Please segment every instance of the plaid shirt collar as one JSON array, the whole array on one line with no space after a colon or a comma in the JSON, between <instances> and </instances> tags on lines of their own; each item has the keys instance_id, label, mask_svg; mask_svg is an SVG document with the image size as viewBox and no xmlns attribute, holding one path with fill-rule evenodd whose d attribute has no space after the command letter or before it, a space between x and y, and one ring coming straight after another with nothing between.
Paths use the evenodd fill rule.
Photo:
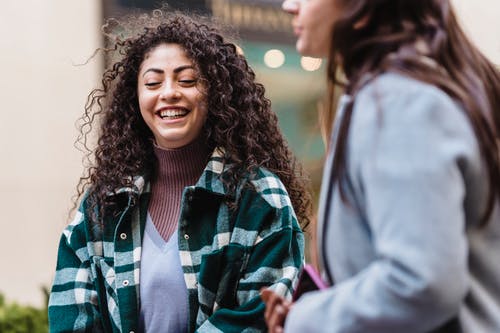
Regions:
<instances>
[{"instance_id":1,"label":"plaid shirt collar","mask_svg":"<svg viewBox=\"0 0 500 333\"><path fill-rule=\"evenodd\" d=\"M195 185L195 188L199 188L224 196L232 196L228 191L226 186L222 180L223 175L229 167L229 164L224 165L224 150L221 148L216 148L211 155L205 168L200 177ZM132 186L129 186L120 188L110 195L116 195L126 193L133 195L139 196L144 193L151 193L151 187L148 175L142 175L133 177Z\"/></svg>"}]
</instances>

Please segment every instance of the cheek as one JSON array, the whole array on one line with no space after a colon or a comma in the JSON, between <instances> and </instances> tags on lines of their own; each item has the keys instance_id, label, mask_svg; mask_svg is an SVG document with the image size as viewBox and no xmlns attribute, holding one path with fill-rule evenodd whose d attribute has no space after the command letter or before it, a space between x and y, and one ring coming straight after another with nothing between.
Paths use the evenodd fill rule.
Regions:
<instances>
[{"instance_id":1,"label":"cheek","mask_svg":"<svg viewBox=\"0 0 500 333\"><path fill-rule=\"evenodd\" d=\"M206 117L206 115L208 112L208 107L207 102L206 95L205 95L199 91L197 91L196 95L193 96L193 100L195 101L196 107L198 110L198 112L201 116Z\"/></svg>"},{"instance_id":2,"label":"cheek","mask_svg":"<svg viewBox=\"0 0 500 333\"><path fill-rule=\"evenodd\" d=\"M331 25L325 24L315 24L307 34L305 37L307 40L305 41L306 47L310 49L311 56L318 57L327 57L329 52L331 41Z\"/></svg>"},{"instance_id":3,"label":"cheek","mask_svg":"<svg viewBox=\"0 0 500 333\"><path fill-rule=\"evenodd\" d=\"M144 98L138 97L138 101L139 111L144 122L151 128L151 125L153 121L153 109L150 102Z\"/></svg>"},{"instance_id":4,"label":"cheek","mask_svg":"<svg viewBox=\"0 0 500 333\"><path fill-rule=\"evenodd\" d=\"M141 113L144 113L150 111L154 108L155 103L155 99L153 94L149 94L146 92L138 92L138 102Z\"/></svg>"}]
</instances>

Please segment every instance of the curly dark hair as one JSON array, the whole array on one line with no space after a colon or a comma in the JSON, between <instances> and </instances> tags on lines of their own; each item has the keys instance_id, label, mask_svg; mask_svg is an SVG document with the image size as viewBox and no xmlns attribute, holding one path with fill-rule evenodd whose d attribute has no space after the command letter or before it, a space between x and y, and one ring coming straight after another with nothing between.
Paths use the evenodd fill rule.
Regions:
<instances>
[{"instance_id":1,"label":"curly dark hair","mask_svg":"<svg viewBox=\"0 0 500 333\"><path fill-rule=\"evenodd\" d=\"M102 88L95 89L89 94L80 126L80 135L78 140L85 148L91 164L80 179L77 189L77 202L86 191L89 199L88 210L96 222L105 223L98 217L115 204L114 196L108 196L119 188L133 186L133 176L153 174L156 163L152 142L153 134L144 121L139 110L137 90L139 68L146 55L159 44L166 43L180 44L190 59L196 63L205 86L208 114L204 129L209 148L221 147L224 152L224 162L229 168L223 180L230 191L234 191L243 176L253 175L258 167L264 167L277 175L285 185L301 226L305 228L310 223L311 203L308 180L302 168L290 150L278 126L277 116L271 111L271 103L266 97L263 85L255 82L255 74L233 43L227 41L213 22L207 18L155 10L151 15L147 14L127 18L121 22L115 20L107 22L103 28L107 29L112 25L114 34L104 33L110 39L111 47L105 49L107 54L121 57L105 69L102 79ZM96 149L88 149L88 135L98 121L100 126Z\"/></svg>"}]
</instances>

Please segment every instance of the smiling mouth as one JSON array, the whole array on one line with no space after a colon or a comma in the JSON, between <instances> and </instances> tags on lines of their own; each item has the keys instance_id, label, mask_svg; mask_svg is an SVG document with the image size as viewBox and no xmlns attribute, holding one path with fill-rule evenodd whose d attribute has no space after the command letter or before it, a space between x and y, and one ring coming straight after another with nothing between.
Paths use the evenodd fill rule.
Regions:
<instances>
[{"instance_id":1,"label":"smiling mouth","mask_svg":"<svg viewBox=\"0 0 500 333\"><path fill-rule=\"evenodd\" d=\"M189 110L182 108L178 108L180 109L168 109L162 110L157 113L160 118L165 119L176 119L181 118L185 116L189 113Z\"/></svg>"}]
</instances>

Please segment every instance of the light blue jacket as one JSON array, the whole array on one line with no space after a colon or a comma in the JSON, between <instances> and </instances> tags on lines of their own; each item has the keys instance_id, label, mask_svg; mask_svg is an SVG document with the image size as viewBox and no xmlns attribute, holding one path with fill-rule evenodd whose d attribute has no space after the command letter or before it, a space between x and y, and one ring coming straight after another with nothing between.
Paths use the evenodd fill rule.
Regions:
<instances>
[{"instance_id":1,"label":"light blue jacket","mask_svg":"<svg viewBox=\"0 0 500 333\"><path fill-rule=\"evenodd\" d=\"M335 280L335 286L324 291L307 294L296 303L286 321L285 332L406 332L429 332L457 315L464 332L500 332L500 211L498 199L487 228L480 230L478 224L488 196L488 180L475 135L463 110L442 91L433 86L396 74L383 74L364 87L356 97L347 146L347 171L351 188L351 207L342 202L337 185L333 186L329 196L332 153L327 159L324 173L319 218L319 248L324 264ZM349 96L344 96L337 115L337 125Z\"/></svg>"}]
</instances>

